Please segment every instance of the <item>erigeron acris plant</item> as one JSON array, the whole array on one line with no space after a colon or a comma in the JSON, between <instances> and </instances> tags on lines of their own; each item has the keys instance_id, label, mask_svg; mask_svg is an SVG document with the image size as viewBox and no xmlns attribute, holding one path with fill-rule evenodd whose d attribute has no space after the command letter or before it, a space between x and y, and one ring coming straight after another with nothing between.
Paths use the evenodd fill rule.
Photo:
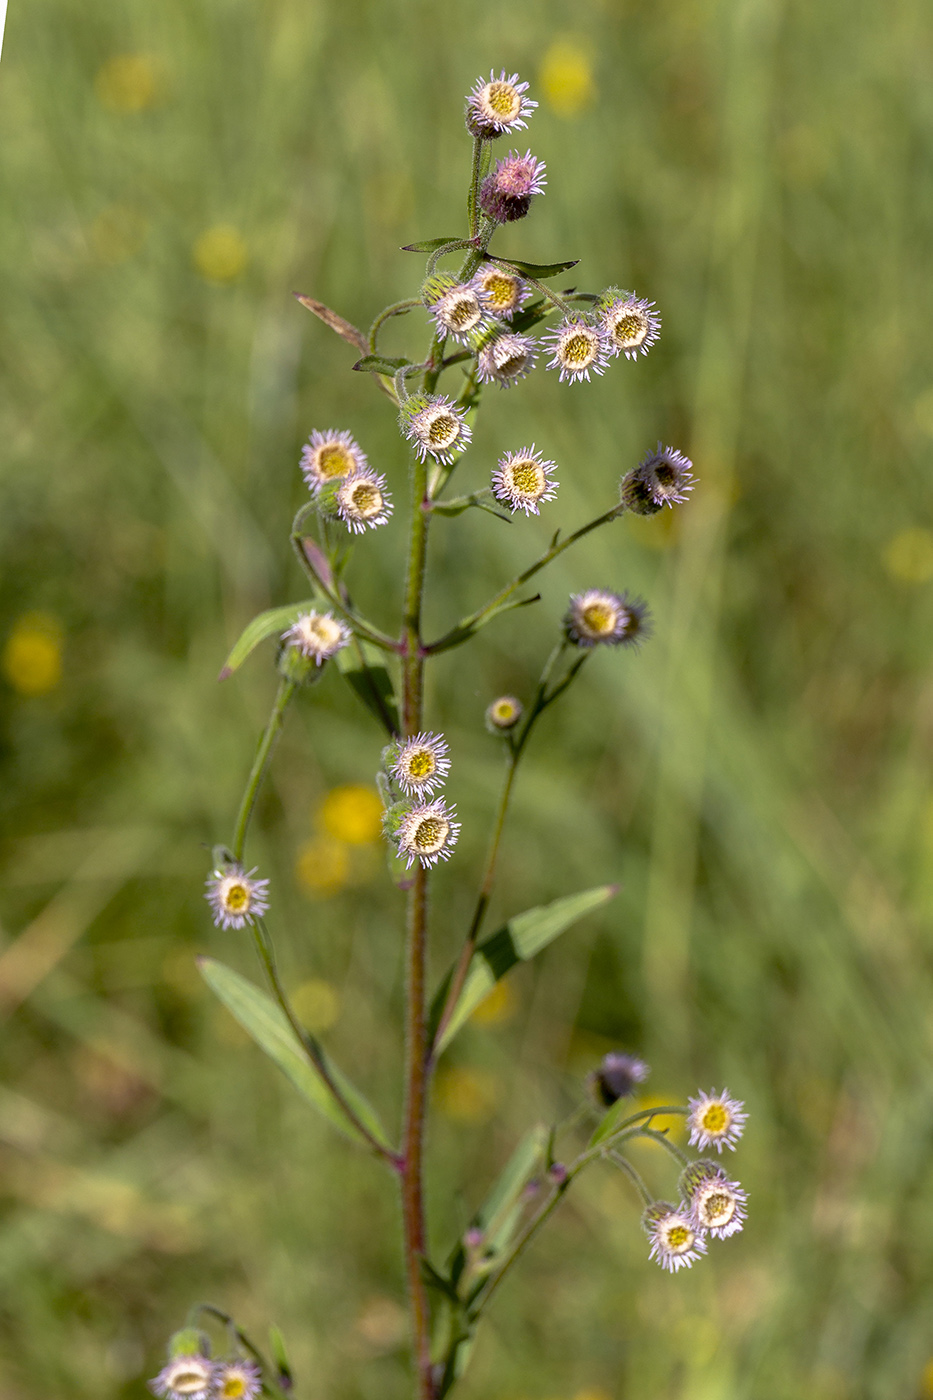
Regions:
<instances>
[{"instance_id":1,"label":"erigeron acris plant","mask_svg":"<svg viewBox=\"0 0 933 1400\"><path fill-rule=\"evenodd\" d=\"M649 1070L635 1055L614 1051L594 1070L577 1110L564 1123L536 1125L523 1137L467 1229L444 1256L429 1256L423 1191L425 1126L430 1078L440 1056L495 982L614 895L614 885L603 885L515 915L497 933L483 935L514 780L541 714L564 696L598 647L636 648L649 634L647 606L627 593L589 584L571 596L533 694L492 698L485 723L502 747L506 771L472 918L455 963L430 997L425 978L431 869L454 856L460 824L442 789L457 756L424 715L424 669L435 657L471 642L499 614L534 601L520 590L566 549L629 512L646 516L685 501L693 485L692 464L683 453L660 443L622 478L617 501L571 534L555 531L550 547L488 601L432 639L421 628L428 533L445 518L475 508L510 519L555 509L560 467L533 444L507 443L482 488L454 497L448 489L468 449L486 386L509 389L544 363L570 386L648 351L661 333L655 304L621 288L555 293L547 284L575 264L536 265L496 256L491 246L498 227L524 218L545 186L545 166L529 151L492 159L495 142L525 127L535 108L524 83L504 72L477 81L467 100L466 123L474 142L465 236L409 245L428 256L420 294L380 311L367 336L310 296L298 299L361 353L353 369L369 374L399 415L400 446L408 442L408 564L399 634L388 635L359 614L346 581L371 531L393 523L392 490L349 430L313 429L300 460L310 497L294 520L291 542L312 590L308 600L263 614L248 626L220 674L229 677L263 638L278 635L279 690L243 796L231 846L217 848L206 894L216 923L228 931L250 930L268 981L270 995L214 959L202 959L202 974L219 997L310 1103L394 1176L399 1188L416 1400L440 1400L462 1376L477 1328L503 1281L581 1173L598 1163L623 1171L640 1201L650 1257L671 1273L697 1262L709 1245L743 1228L747 1195L721 1165L722 1148L735 1148L747 1115L726 1090L701 1092L687 1103L632 1111L631 1097ZM279 977L267 913L276 908L268 880L245 868L244 851L254 805L290 703L333 662L384 731L383 767L377 778L393 877L406 899L405 1113L397 1141L300 1020ZM222 1309L197 1307L151 1387L163 1400L253 1400L258 1394L289 1395L294 1383L280 1335L273 1329L269 1361ZM674 1201L657 1199L629 1158L628 1145L641 1138L658 1143L680 1171ZM380 341L393 318L418 311L426 316L431 342L422 361L386 355ZM721 1156L690 1160L655 1123L677 1113L686 1117L690 1145ZM215 1358L202 1328L207 1319L227 1329L223 1355Z\"/></svg>"}]
</instances>

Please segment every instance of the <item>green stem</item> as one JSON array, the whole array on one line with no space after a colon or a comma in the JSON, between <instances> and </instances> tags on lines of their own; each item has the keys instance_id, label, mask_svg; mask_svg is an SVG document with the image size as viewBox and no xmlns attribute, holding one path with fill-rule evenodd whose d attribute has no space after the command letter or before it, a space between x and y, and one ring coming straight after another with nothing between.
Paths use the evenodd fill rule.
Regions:
<instances>
[{"instance_id":1,"label":"green stem","mask_svg":"<svg viewBox=\"0 0 933 1400\"><path fill-rule=\"evenodd\" d=\"M644 1180L631 1163L621 1153L610 1152L609 1156L613 1163L625 1172L638 1190L646 1206L653 1204L654 1199L648 1189Z\"/></svg>"},{"instance_id":2,"label":"green stem","mask_svg":"<svg viewBox=\"0 0 933 1400\"><path fill-rule=\"evenodd\" d=\"M396 316L403 315L422 304L420 297L400 301L385 308L375 319L370 328L368 337L370 352L375 354L377 346L378 333L384 323L389 319Z\"/></svg>"},{"instance_id":3,"label":"green stem","mask_svg":"<svg viewBox=\"0 0 933 1400\"><path fill-rule=\"evenodd\" d=\"M680 1149L663 1133L646 1126L639 1129L637 1135L646 1137L660 1144L684 1166L689 1165L691 1159Z\"/></svg>"},{"instance_id":4,"label":"green stem","mask_svg":"<svg viewBox=\"0 0 933 1400\"><path fill-rule=\"evenodd\" d=\"M297 687L295 683L283 678L279 684L271 715L260 741L239 810L233 841L233 855L237 863L242 863L245 840L261 784L274 748L281 731L286 711Z\"/></svg>"},{"instance_id":5,"label":"green stem","mask_svg":"<svg viewBox=\"0 0 933 1400\"><path fill-rule=\"evenodd\" d=\"M572 1173L563 1182L554 1188L550 1196L528 1222L497 1272L492 1277L475 1310L475 1318L481 1316L506 1276L525 1251L538 1231L551 1215L566 1192L572 1179Z\"/></svg>"},{"instance_id":6,"label":"green stem","mask_svg":"<svg viewBox=\"0 0 933 1400\"><path fill-rule=\"evenodd\" d=\"M620 517L626 509L624 505L618 504L602 515L589 522L562 541L553 545L550 549L509 584L493 599L434 642L427 645L425 650L428 655L445 650L449 645L454 644L451 639L482 623L484 619L498 608L520 587L573 544L600 526Z\"/></svg>"},{"instance_id":7,"label":"green stem","mask_svg":"<svg viewBox=\"0 0 933 1400\"><path fill-rule=\"evenodd\" d=\"M573 315L573 308L569 302L551 289L544 283L515 267L505 259L493 258L492 261L519 275L528 284L537 290L558 309L562 310L567 315Z\"/></svg>"},{"instance_id":8,"label":"green stem","mask_svg":"<svg viewBox=\"0 0 933 1400\"><path fill-rule=\"evenodd\" d=\"M483 138L475 135L473 145L471 181L468 197L468 219L471 237L475 237L478 229L478 214L477 205L484 146Z\"/></svg>"}]
</instances>

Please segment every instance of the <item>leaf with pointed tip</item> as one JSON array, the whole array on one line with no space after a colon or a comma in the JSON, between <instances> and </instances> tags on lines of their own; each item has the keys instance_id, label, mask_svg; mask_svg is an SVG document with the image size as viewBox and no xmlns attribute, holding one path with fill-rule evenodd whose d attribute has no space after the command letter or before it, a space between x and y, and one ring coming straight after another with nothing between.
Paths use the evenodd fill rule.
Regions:
<instances>
[{"instance_id":1,"label":"leaf with pointed tip","mask_svg":"<svg viewBox=\"0 0 933 1400\"><path fill-rule=\"evenodd\" d=\"M440 1054L466 1022L494 985L521 961L528 961L581 918L608 902L618 891L618 885L612 884L597 887L552 901L549 905L536 907L515 916L476 948L460 996L443 1032L434 1045L434 1055ZM451 978L449 974L438 990L431 1007L430 1022L432 1037L436 1034Z\"/></svg>"},{"instance_id":2,"label":"leaf with pointed tip","mask_svg":"<svg viewBox=\"0 0 933 1400\"><path fill-rule=\"evenodd\" d=\"M373 354L368 354L353 364L351 368L355 371L394 375L397 370L413 363L410 359L403 357L390 358Z\"/></svg>"},{"instance_id":3,"label":"leaf with pointed tip","mask_svg":"<svg viewBox=\"0 0 933 1400\"><path fill-rule=\"evenodd\" d=\"M576 259L547 264L539 264L511 259L507 260L497 258L491 260L526 276L540 280L544 280L556 276L578 264L580 260Z\"/></svg>"},{"instance_id":4,"label":"leaf with pointed tip","mask_svg":"<svg viewBox=\"0 0 933 1400\"><path fill-rule=\"evenodd\" d=\"M479 630L496 617L509 611L524 607L540 601L541 595L536 594L528 598L506 602L485 613L480 617L462 621L436 642L428 645L424 648L425 654L435 655L459 645L469 639Z\"/></svg>"},{"instance_id":5,"label":"leaf with pointed tip","mask_svg":"<svg viewBox=\"0 0 933 1400\"><path fill-rule=\"evenodd\" d=\"M311 610L315 605L313 600L308 600L265 611L257 616L248 624L230 652L218 676L218 680L226 680L244 662L257 645L267 637L276 633L280 634L304 612Z\"/></svg>"},{"instance_id":6,"label":"leaf with pointed tip","mask_svg":"<svg viewBox=\"0 0 933 1400\"><path fill-rule=\"evenodd\" d=\"M293 293L299 303L314 314L325 324L348 343L354 346L365 355L369 348L367 339L359 329L329 308L323 303L303 294Z\"/></svg>"},{"instance_id":7,"label":"leaf with pointed tip","mask_svg":"<svg viewBox=\"0 0 933 1400\"><path fill-rule=\"evenodd\" d=\"M469 246L468 241L455 236L424 240L407 245L402 246L401 251L430 253L442 247L449 245L452 252L459 247Z\"/></svg>"},{"instance_id":8,"label":"leaf with pointed tip","mask_svg":"<svg viewBox=\"0 0 933 1400\"><path fill-rule=\"evenodd\" d=\"M391 737L396 737L401 731L397 702L392 679L379 649L363 639L354 637L351 645L337 652L335 658L337 666L347 682Z\"/></svg>"},{"instance_id":9,"label":"leaf with pointed tip","mask_svg":"<svg viewBox=\"0 0 933 1400\"><path fill-rule=\"evenodd\" d=\"M299 1092L340 1131L357 1142L369 1146L365 1138L334 1097L324 1078L298 1041L284 1014L270 997L237 972L212 958L202 957L197 960L202 977L239 1023L290 1079ZM391 1150L386 1134L373 1108L327 1057L318 1042L306 1031L308 1042L325 1065L327 1072L359 1120L381 1145Z\"/></svg>"}]
</instances>

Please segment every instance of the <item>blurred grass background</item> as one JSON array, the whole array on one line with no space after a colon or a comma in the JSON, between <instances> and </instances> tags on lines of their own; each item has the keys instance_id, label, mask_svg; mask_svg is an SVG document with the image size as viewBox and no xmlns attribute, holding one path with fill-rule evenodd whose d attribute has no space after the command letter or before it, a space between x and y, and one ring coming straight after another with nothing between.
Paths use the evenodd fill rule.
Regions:
<instances>
[{"instance_id":1,"label":"blurred grass background","mask_svg":"<svg viewBox=\"0 0 933 1400\"><path fill-rule=\"evenodd\" d=\"M403 458L389 405L348 368L354 356L289 295L310 292L358 323L417 288L422 264L398 245L460 229L470 147L460 120L463 93L490 66L520 69L540 103L527 140L548 165L548 194L496 245L518 257L581 258L579 286L619 282L659 301L665 332L650 358L573 389L542 373L487 403L463 480L482 485L497 451L532 439L560 464L561 495L539 520L441 522L433 546L432 618L455 618L537 553L558 522L571 528L611 501L618 477L660 437L690 452L702 481L688 508L606 531L554 567L539 607L502 620L434 668L429 722L449 732L464 837L436 884L436 970L462 931L499 773L481 712L497 691L527 695L571 587L629 587L651 599L657 637L637 656L601 655L541 735L519 785L495 913L508 913L604 879L622 879L621 898L522 972L455 1045L438 1081L431 1201L440 1254L530 1121L567 1110L597 1056L618 1045L646 1055L660 1100L725 1082L753 1113L734 1167L752 1195L749 1228L683 1277L650 1265L623 1178L594 1171L501 1295L462 1392L495 1400L831 1400L933 1396L933 1126L930 914L933 910L933 554L931 313L933 16L921 0L876 5L782 0L516 0L514 4L312 0L13 2L0 74L0 441L3 445L2 776L0 1390L5 1400L138 1397L191 1301L210 1297L258 1332L275 1319L287 1335L305 1397L397 1397L406 1393L396 1216L391 1184L313 1118L199 983L192 957L204 949L252 972L248 940L212 929L201 896L211 842L229 838L236 801L274 686L268 649L223 687L214 681L225 650L255 611L305 595L285 539L303 490L295 464L312 427L349 427L404 500ZM392 1121L397 1110L400 909L355 787L371 784L381 739L334 673L292 715L249 854L274 881L276 931L301 1010ZM398 602L404 511L359 547L354 579L362 604L387 625ZM674 1189L666 1160L644 1157L659 1192ZM400 323L397 344L421 344L423 327Z\"/></svg>"}]
</instances>

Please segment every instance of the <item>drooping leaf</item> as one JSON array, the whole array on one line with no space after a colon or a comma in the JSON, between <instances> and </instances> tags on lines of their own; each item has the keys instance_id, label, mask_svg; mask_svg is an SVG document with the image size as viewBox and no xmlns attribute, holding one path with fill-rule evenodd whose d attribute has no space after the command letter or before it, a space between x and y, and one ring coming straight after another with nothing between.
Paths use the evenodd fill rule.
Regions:
<instances>
[{"instance_id":1,"label":"drooping leaf","mask_svg":"<svg viewBox=\"0 0 933 1400\"><path fill-rule=\"evenodd\" d=\"M238 972L211 958L203 957L198 960L199 970L207 983L244 1029L284 1072L302 1095L338 1129L353 1140L368 1146L364 1137L332 1094L323 1076L299 1043L286 1017L271 998ZM374 1109L333 1063L310 1033L306 1033L307 1043L325 1066L327 1073L353 1111L375 1140L388 1149L390 1145Z\"/></svg>"},{"instance_id":2,"label":"drooping leaf","mask_svg":"<svg viewBox=\"0 0 933 1400\"><path fill-rule=\"evenodd\" d=\"M380 650L365 640L355 637L351 644L336 653L336 663L343 677L392 738L401 732L398 706L392 680Z\"/></svg>"},{"instance_id":3,"label":"drooping leaf","mask_svg":"<svg viewBox=\"0 0 933 1400\"><path fill-rule=\"evenodd\" d=\"M368 353L368 342L363 332L318 300L302 294L294 293L299 303L314 314L325 324L343 339L356 348L364 355Z\"/></svg>"},{"instance_id":4,"label":"drooping leaf","mask_svg":"<svg viewBox=\"0 0 933 1400\"><path fill-rule=\"evenodd\" d=\"M311 610L314 606L314 600L306 600L266 611L256 617L248 624L230 652L218 676L218 680L225 680L242 664L259 643L269 636L277 633L281 634L302 613Z\"/></svg>"},{"instance_id":5,"label":"drooping leaf","mask_svg":"<svg viewBox=\"0 0 933 1400\"><path fill-rule=\"evenodd\" d=\"M453 252L460 247L469 246L468 241L455 236L424 240L403 246L400 251L431 253L448 244Z\"/></svg>"},{"instance_id":6,"label":"drooping leaf","mask_svg":"<svg viewBox=\"0 0 933 1400\"><path fill-rule=\"evenodd\" d=\"M521 274L540 280L546 280L572 268L579 263L578 259L570 260L547 264L539 264L512 259L503 259L497 258L492 260Z\"/></svg>"},{"instance_id":7,"label":"drooping leaf","mask_svg":"<svg viewBox=\"0 0 933 1400\"><path fill-rule=\"evenodd\" d=\"M373 372L392 375L399 369L412 363L407 357L399 357L391 358L373 354L368 354L353 364L351 368L355 371L366 372Z\"/></svg>"},{"instance_id":8,"label":"drooping leaf","mask_svg":"<svg viewBox=\"0 0 933 1400\"><path fill-rule=\"evenodd\" d=\"M424 647L426 654L435 655L459 645L466 641L496 617L515 609L527 606L540 601L541 595L537 594L527 598L508 601L484 613L479 617L464 619L437 641Z\"/></svg>"},{"instance_id":9,"label":"drooping leaf","mask_svg":"<svg viewBox=\"0 0 933 1400\"><path fill-rule=\"evenodd\" d=\"M582 917L605 904L618 892L618 885L601 886L556 900L547 905L534 908L514 917L495 933L478 945L457 1003L443 1032L434 1047L438 1055L447 1046L495 984L519 962L529 960ZM436 1034L450 978L449 973L438 991L432 1005L430 1023Z\"/></svg>"}]
</instances>

